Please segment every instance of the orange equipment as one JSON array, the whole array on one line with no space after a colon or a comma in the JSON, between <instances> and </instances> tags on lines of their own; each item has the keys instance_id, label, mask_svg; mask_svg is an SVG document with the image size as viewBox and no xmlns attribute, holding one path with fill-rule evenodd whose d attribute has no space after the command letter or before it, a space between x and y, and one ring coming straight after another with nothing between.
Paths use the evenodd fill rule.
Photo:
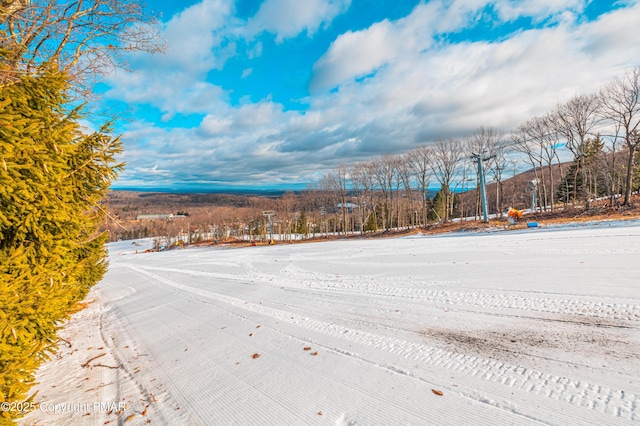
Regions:
<instances>
[{"instance_id":1,"label":"orange equipment","mask_svg":"<svg viewBox=\"0 0 640 426\"><path fill-rule=\"evenodd\" d=\"M521 218L523 214L523 212L514 208L510 207L507 213L508 217L510 217L516 219L516 220Z\"/></svg>"}]
</instances>

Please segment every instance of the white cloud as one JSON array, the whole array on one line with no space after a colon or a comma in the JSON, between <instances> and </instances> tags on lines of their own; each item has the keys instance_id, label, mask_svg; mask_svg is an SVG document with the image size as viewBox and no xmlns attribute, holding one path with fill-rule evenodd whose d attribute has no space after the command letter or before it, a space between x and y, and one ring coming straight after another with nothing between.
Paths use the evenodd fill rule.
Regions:
<instances>
[{"instance_id":1,"label":"white cloud","mask_svg":"<svg viewBox=\"0 0 640 426\"><path fill-rule=\"evenodd\" d=\"M230 132L232 123L233 123L231 119L211 115L207 115L201 122L200 129L204 134L212 136L217 135L228 133Z\"/></svg>"},{"instance_id":2,"label":"white cloud","mask_svg":"<svg viewBox=\"0 0 640 426\"><path fill-rule=\"evenodd\" d=\"M106 94L106 99L119 99L131 104L147 104L157 108L162 112L162 120L169 120L178 113L203 113L219 111L227 99L228 91L206 81L207 73L214 69L222 69L228 59L237 54L237 43L244 37L252 37L258 31L273 31L279 40L296 35L305 30L311 35L321 24L326 24L349 7L350 0L309 0L304 2L288 0L268 0L264 2L258 12L247 24L235 18L234 2L230 0L202 0L172 17L163 27L161 36L167 40L167 54L152 55L136 54L131 60L137 72L114 75L108 82L111 88ZM262 42L251 40L246 52L249 58L262 56ZM252 68L245 68L240 76L245 79L253 72Z\"/></svg>"},{"instance_id":3,"label":"white cloud","mask_svg":"<svg viewBox=\"0 0 640 426\"><path fill-rule=\"evenodd\" d=\"M309 35L314 34L321 25L330 23L336 16L344 12L349 8L351 0L267 0L262 4L254 17L250 19L244 31L247 36L251 37L263 31L274 33L278 44L285 39L294 37L304 31Z\"/></svg>"},{"instance_id":4,"label":"white cloud","mask_svg":"<svg viewBox=\"0 0 640 426\"><path fill-rule=\"evenodd\" d=\"M640 28L634 24L640 18L640 5L631 9L623 10L606 15L596 22L562 24L551 27L520 32L501 42L483 42L435 45L426 51L406 52L390 61L364 81L349 80L339 85L339 91L316 97L318 107L346 109L349 104L348 115L353 122L366 121L365 128L375 123L388 123L389 129L404 129L402 139L428 142L438 136L461 136L480 126L495 126L508 131L522 121L547 111L557 103L577 94L595 91L615 75L620 75L624 68L635 65L634 58L640 58L640 47L634 41L640 37ZM413 120L406 119L413 114Z\"/></svg>"},{"instance_id":5,"label":"white cloud","mask_svg":"<svg viewBox=\"0 0 640 426\"><path fill-rule=\"evenodd\" d=\"M205 113L214 111L223 106L227 98L227 92L220 87L205 81L207 73L212 69L219 69L235 53L236 45L226 37L230 27L236 24L233 17L234 9L232 0L203 0L174 16L163 26L162 35L167 41L167 50L165 54L135 54L132 61L136 71L128 73L118 73L108 80L111 89L104 95L109 99L118 99L131 104L147 104L157 108L163 113L162 120L170 119L177 113Z\"/></svg>"},{"instance_id":6,"label":"white cloud","mask_svg":"<svg viewBox=\"0 0 640 426\"><path fill-rule=\"evenodd\" d=\"M576 13L582 12L585 6L585 0L534 0L530 1L514 0L457 0L451 1L433 0L426 3L419 3L407 17L391 22L385 20L360 31L344 33L334 41L325 55L318 60L314 66L314 74L310 84L312 92L330 89L346 81L372 74L382 66L395 63L416 55L431 54L434 48L442 44L435 38L441 35L458 32L466 28L473 27L487 12L490 5L498 15L501 21L511 21L523 16L534 18L534 21L542 21L551 17L554 21L569 24L573 23Z\"/></svg>"},{"instance_id":7,"label":"white cloud","mask_svg":"<svg viewBox=\"0 0 640 426\"><path fill-rule=\"evenodd\" d=\"M499 17L504 21L512 21L522 16L533 17L534 21L545 19L550 16L561 16L567 11L571 11L577 13L583 12L588 2L587 0L500 0L495 2L494 8L497 12Z\"/></svg>"},{"instance_id":8,"label":"white cloud","mask_svg":"<svg viewBox=\"0 0 640 426\"><path fill-rule=\"evenodd\" d=\"M375 24L365 30L344 33L334 41L325 55L318 60L314 67L314 74L310 86L312 92L331 88L345 81L369 75L385 64L392 63L399 59L425 51L434 45L434 34L459 30L468 25L470 20L474 20L475 14L485 6L488 0L465 1L457 1L445 3L441 0L434 0L427 3L421 3L406 17L392 22L385 20Z\"/></svg>"},{"instance_id":9,"label":"white cloud","mask_svg":"<svg viewBox=\"0 0 640 426\"><path fill-rule=\"evenodd\" d=\"M104 95L110 99L118 99L131 105L142 104L147 104L157 108L164 113L162 119L166 120L170 119L177 113L209 113L226 107L227 92L221 88L210 83L194 79L191 75L176 70L165 74L157 73L152 70L143 70L137 72L117 74L112 81L112 88Z\"/></svg>"},{"instance_id":10,"label":"white cloud","mask_svg":"<svg viewBox=\"0 0 640 426\"><path fill-rule=\"evenodd\" d=\"M167 52L164 57L154 56L157 65L168 67L178 67L183 71L196 74L222 68L229 56L233 55L235 46L224 45L226 34L234 23L234 9L233 2L229 0L202 0L173 17L164 27L163 34L167 41Z\"/></svg>"},{"instance_id":11,"label":"white cloud","mask_svg":"<svg viewBox=\"0 0 640 426\"><path fill-rule=\"evenodd\" d=\"M399 48L402 44L393 30L390 22L385 20L372 26L366 30L355 32L348 32L342 35L332 44L330 50L314 66L315 76L311 83L312 92L316 92L320 88L329 88L340 82L356 77L365 76L382 65L392 60L401 53Z\"/></svg>"},{"instance_id":12,"label":"white cloud","mask_svg":"<svg viewBox=\"0 0 640 426\"><path fill-rule=\"evenodd\" d=\"M198 129L135 129L124 135L128 179L142 178L144 169L172 170L181 172L167 178L167 183L183 178L240 184L298 182L312 179L341 163L351 163L384 153L397 153L440 137L460 137L480 126L495 127L507 131L576 94L593 92L629 67L636 65L640 54L639 4L604 15L594 22L560 18L565 11L559 7L552 26L516 32L497 42L448 43L446 39L434 41L434 31L451 31L471 25L486 2L471 3L457 2L444 9L439 1L423 4L402 20L380 22L363 31L347 33L338 38L316 66L316 78L323 74L325 87L337 86L336 90L313 95L308 100L310 107L305 111L286 111L283 106L268 98L254 104L246 100L237 108L224 103L225 93L219 88L203 83L171 81L186 96L174 100L178 105L174 109L194 109L199 95L203 94L199 110L207 113ZM151 99L154 91L161 92L167 109L172 89L157 85L144 92L128 96ZM464 18L443 23L444 17L451 13ZM540 5L541 14L550 13Z\"/></svg>"}]
</instances>

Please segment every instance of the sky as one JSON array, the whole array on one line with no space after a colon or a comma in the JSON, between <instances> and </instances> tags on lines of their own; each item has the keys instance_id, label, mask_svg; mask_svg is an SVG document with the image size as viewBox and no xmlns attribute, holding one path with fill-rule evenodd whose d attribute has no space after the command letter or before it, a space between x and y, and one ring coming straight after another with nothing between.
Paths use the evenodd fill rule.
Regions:
<instances>
[{"instance_id":1,"label":"sky","mask_svg":"<svg viewBox=\"0 0 640 426\"><path fill-rule=\"evenodd\" d=\"M103 108L122 112L117 132L122 134L126 168L112 187L116 189L199 191L257 189L304 189L341 164L350 165L386 154L397 155L440 138L461 138L483 125L508 133L523 122L544 113L572 96L594 92L632 67L640 65L640 0L303 0L235 0L169 1L147 0L147 7L160 18L161 36L167 45L165 54L131 54L128 71L119 70L100 85Z\"/></svg>"}]
</instances>

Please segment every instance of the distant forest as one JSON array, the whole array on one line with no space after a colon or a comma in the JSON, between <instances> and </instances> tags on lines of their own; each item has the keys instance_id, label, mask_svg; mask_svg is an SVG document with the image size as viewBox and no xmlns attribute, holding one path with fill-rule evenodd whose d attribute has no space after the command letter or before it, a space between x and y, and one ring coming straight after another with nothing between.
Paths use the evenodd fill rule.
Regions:
<instances>
[{"instance_id":1,"label":"distant forest","mask_svg":"<svg viewBox=\"0 0 640 426\"><path fill-rule=\"evenodd\" d=\"M265 195L223 194L214 193L200 194L151 193L124 191L110 191L106 203L107 209L110 213L104 225L110 232L111 241L148 237L189 238L186 231L190 231L192 242L216 239L220 241L240 238L266 240L268 236L268 217L263 213L272 212L272 231L284 239L317 237L329 233L369 233L394 228L419 227L445 221L444 201L440 191L427 190L426 215L422 211L422 193L416 188L407 189L401 186L393 189L392 197L387 193L389 208L385 207L385 193L380 190L370 191L365 198L363 193L351 189L343 192L317 188L304 191ZM533 193L541 191L530 183L536 179L536 171L530 170L501 182L499 191L497 181L488 182L486 196L490 213L503 217L509 207L528 209L541 198ZM461 217L471 220L481 219L480 193L474 188L465 188L461 185L452 191L453 203L449 218ZM560 170L568 170L571 162L555 166L556 188L561 180ZM557 202L556 208L584 208L583 204L570 202L566 205ZM619 206L622 202L620 196L606 201L606 205ZM152 214L163 215L167 218L149 220L137 219ZM550 207L537 204L540 211L550 211Z\"/></svg>"}]
</instances>

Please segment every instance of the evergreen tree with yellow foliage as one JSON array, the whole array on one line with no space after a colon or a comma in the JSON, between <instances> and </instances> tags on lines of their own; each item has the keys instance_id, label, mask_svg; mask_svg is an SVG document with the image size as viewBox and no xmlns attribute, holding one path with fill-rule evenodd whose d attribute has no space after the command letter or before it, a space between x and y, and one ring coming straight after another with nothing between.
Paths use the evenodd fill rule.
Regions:
<instances>
[{"instance_id":1,"label":"evergreen tree with yellow foliage","mask_svg":"<svg viewBox=\"0 0 640 426\"><path fill-rule=\"evenodd\" d=\"M79 124L87 110L78 102L91 92L92 84L124 63L122 53L133 50L160 51L164 48L157 43L157 29L138 1L112 0L90 0L74 3L46 0L0 1L0 404L0 424L11 422L24 414L14 409L30 401L29 391L36 369L56 348L56 333L63 322L77 308L92 286L101 279L107 268L105 245L108 236L98 230L105 213L100 204L112 182L123 166L116 158L123 148L118 137L113 136L111 120L95 131L88 131Z\"/></svg>"},{"instance_id":2,"label":"evergreen tree with yellow foliage","mask_svg":"<svg viewBox=\"0 0 640 426\"><path fill-rule=\"evenodd\" d=\"M101 278L106 270L105 249L106 234L97 231L104 214L99 204L122 165L115 159L121 148L120 140L110 135L108 125L94 133L85 133L78 122L81 117L79 108L72 108L67 98L68 82L64 75L52 70L45 69L34 75L26 75L0 87L0 390L3 402L24 401L36 368L55 347L57 329L74 307ZM5 418L15 417L18 413L7 411L0 413Z\"/></svg>"}]
</instances>

